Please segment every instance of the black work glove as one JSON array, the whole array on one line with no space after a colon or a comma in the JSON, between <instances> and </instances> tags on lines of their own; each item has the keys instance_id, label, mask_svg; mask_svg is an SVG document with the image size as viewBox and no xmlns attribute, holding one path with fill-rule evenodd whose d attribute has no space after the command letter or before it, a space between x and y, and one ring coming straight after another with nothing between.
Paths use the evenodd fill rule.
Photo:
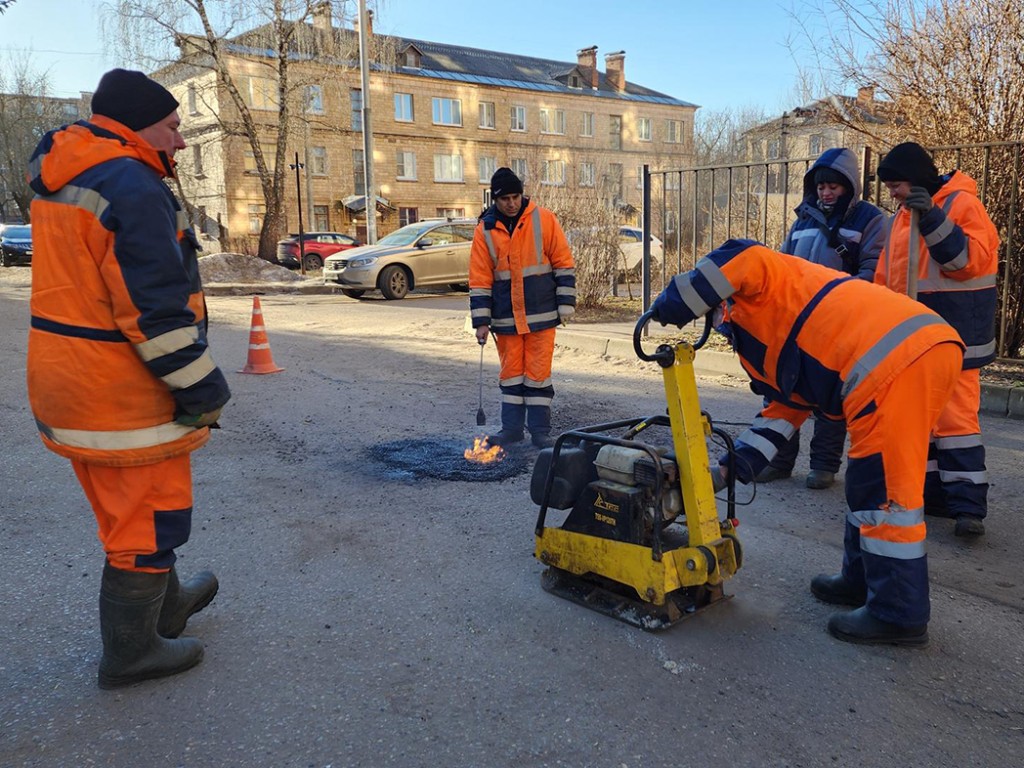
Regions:
<instances>
[{"instance_id":1,"label":"black work glove","mask_svg":"<svg viewBox=\"0 0 1024 768\"><path fill-rule=\"evenodd\" d=\"M912 186L909 193L905 199L904 206L910 210L916 210L923 214L927 213L933 206L932 197L925 188L917 186Z\"/></svg>"}]
</instances>

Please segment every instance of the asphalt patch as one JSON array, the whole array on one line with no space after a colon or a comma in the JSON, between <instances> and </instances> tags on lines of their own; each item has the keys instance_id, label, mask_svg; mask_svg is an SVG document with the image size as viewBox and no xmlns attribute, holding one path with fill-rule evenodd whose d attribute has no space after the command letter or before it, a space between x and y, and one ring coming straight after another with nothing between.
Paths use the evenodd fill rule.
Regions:
<instances>
[{"instance_id":1,"label":"asphalt patch","mask_svg":"<svg viewBox=\"0 0 1024 768\"><path fill-rule=\"evenodd\" d=\"M370 455L404 477L422 478L426 477L450 481L489 482L500 481L519 475L533 466L536 452L518 445L506 448L503 460L485 464L471 462L464 458L464 451L473 446L464 441L442 438L393 441L374 446L369 449Z\"/></svg>"}]
</instances>

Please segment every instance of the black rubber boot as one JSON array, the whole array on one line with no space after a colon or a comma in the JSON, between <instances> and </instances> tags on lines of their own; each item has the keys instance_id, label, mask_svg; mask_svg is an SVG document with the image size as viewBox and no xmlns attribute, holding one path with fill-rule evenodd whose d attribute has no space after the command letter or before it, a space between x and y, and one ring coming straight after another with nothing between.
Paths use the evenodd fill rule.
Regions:
<instances>
[{"instance_id":1,"label":"black rubber boot","mask_svg":"<svg viewBox=\"0 0 1024 768\"><path fill-rule=\"evenodd\" d=\"M103 652L99 667L98 683L100 688L111 689L146 680L180 673L196 665L203 658L203 646L199 640L192 638L168 640L157 634L157 626L168 578L166 573L154 574L119 570L106 563L103 573L99 605Z\"/></svg>"},{"instance_id":2,"label":"black rubber boot","mask_svg":"<svg viewBox=\"0 0 1024 768\"><path fill-rule=\"evenodd\" d=\"M487 436L487 442L491 445L505 446L523 441L525 437L523 430L515 431L510 431L503 428L500 432Z\"/></svg>"},{"instance_id":3,"label":"black rubber boot","mask_svg":"<svg viewBox=\"0 0 1024 768\"><path fill-rule=\"evenodd\" d=\"M533 445L539 448L551 447L555 442L550 436L550 417L551 411L549 405L527 405L527 428L529 429Z\"/></svg>"},{"instance_id":4,"label":"black rubber boot","mask_svg":"<svg viewBox=\"0 0 1024 768\"><path fill-rule=\"evenodd\" d=\"M501 410L502 428L498 433L488 436L488 442L492 445L504 446L520 442L524 439L524 431L526 412L526 407L524 403L513 403L503 402Z\"/></svg>"},{"instance_id":5,"label":"black rubber boot","mask_svg":"<svg viewBox=\"0 0 1024 768\"><path fill-rule=\"evenodd\" d=\"M184 630L189 617L205 608L213 599L218 592L219 584L215 575L209 570L199 572L183 583L180 583L173 565L168 574L167 585L158 623L158 633L164 638L177 638Z\"/></svg>"},{"instance_id":6,"label":"black rubber boot","mask_svg":"<svg viewBox=\"0 0 1024 768\"><path fill-rule=\"evenodd\" d=\"M792 470L787 470L775 467L769 466L762 470L755 478L756 482L761 483L769 483L777 480L789 478L792 474Z\"/></svg>"},{"instance_id":7,"label":"black rubber boot","mask_svg":"<svg viewBox=\"0 0 1024 768\"><path fill-rule=\"evenodd\" d=\"M808 489L826 489L832 486L835 481L835 473L824 470L811 469L806 478L805 484Z\"/></svg>"},{"instance_id":8,"label":"black rubber boot","mask_svg":"<svg viewBox=\"0 0 1024 768\"><path fill-rule=\"evenodd\" d=\"M917 648L925 648L929 643L927 624L906 627L877 619L868 612L867 607L863 606L853 611L834 614L828 621L828 632L838 639L847 642L863 644L889 644Z\"/></svg>"},{"instance_id":9,"label":"black rubber boot","mask_svg":"<svg viewBox=\"0 0 1024 768\"><path fill-rule=\"evenodd\" d=\"M865 587L858 588L852 585L841 575L820 574L812 579L810 588L813 595L824 602L835 605L847 605L857 607L865 605L867 598L867 591Z\"/></svg>"},{"instance_id":10,"label":"black rubber boot","mask_svg":"<svg viewBox=\"0 0 1024 768\"><path fill-rule=\"evenodd\" d=\"M982 518L972 515L960 514L956 519L954 530L954 535L958 537L975 538L984 535L985 529Z\"/></svg>"}]
</instances>

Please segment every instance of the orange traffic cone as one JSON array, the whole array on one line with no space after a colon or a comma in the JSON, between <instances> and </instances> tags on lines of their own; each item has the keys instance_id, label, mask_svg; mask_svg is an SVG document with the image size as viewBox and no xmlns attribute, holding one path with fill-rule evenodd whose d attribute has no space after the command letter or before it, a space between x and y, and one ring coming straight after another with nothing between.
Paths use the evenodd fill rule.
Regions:
<instances>
[{"instance_id":1,"label":"orange traffic cone","mask_svg":"<svg viewBox=\"0 0 1024 768\"><path fill-rule=\"evenodd\" d=\"M276 366L273 360L263 321L262 310L258 296L254 296L248 355L246 366L238 373L249 374L267 374L280 372L285 369Z\"/></svg>"}]
</instances>

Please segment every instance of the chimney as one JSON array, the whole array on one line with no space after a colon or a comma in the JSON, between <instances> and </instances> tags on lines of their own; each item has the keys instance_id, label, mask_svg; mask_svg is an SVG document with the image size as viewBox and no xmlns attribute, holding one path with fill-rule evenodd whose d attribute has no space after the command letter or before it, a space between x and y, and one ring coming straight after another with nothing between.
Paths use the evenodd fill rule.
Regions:
<instances>
[{"instance_id":1,"label":"chimney","mask_svg":"<svg viewBox=\"0 0 1024 768\"><path fill-rule=\"evenodd\" d=\"M319 3L312 8L313 25L315 29L326 31L330 31L333 27L332 13L331 4L328 0Z\"/></svg>"},{"instance_id":2,"label":"chimney","mask_svg":"<svg viewBox=\"0 0 1024 768\"><path fill-rule=\"evenodd\" d=\"M577 59L579 68L585 73L589 73L591 80L591 86L593 90L597 90L599 86L599 73L597 67L597 46L577 50Z\"/></svg>"},{"instance_id":3,"label":"chimney","mask_svg":"<svg viewBox=\"0 0 1024 768\"><path fill-rule=\"evenodd\" d=\"M367 39L372 45L373 31L373 10L369 9L367 11L367 28L366 33ZM353 23L353 28L358 34L359 28L359 15L357 14Z\"/></svg>"},{"instance_id":4,"label":"chimney","mask_svg":"<svg viewBox=\"0 0 1024 768\"><path fill-rule=\"evenodd\" d=\"M860 106L866 109L870 109L873 104L874 98L874 86L871 85L867 86L859 87L857 91L857 101Z\"/></svg>"},{"instance_id":5,"label":"chimney","mask_svg":"<svg viewBox=\"0 0 1024 768\"><path fill-rule=\"evenodd\" d=\"M619 92L625 91L626 82L624 72L624 67L625 51L621 51L605 54L606 79L613 89Z\"/></svg>"}]
</instances>

